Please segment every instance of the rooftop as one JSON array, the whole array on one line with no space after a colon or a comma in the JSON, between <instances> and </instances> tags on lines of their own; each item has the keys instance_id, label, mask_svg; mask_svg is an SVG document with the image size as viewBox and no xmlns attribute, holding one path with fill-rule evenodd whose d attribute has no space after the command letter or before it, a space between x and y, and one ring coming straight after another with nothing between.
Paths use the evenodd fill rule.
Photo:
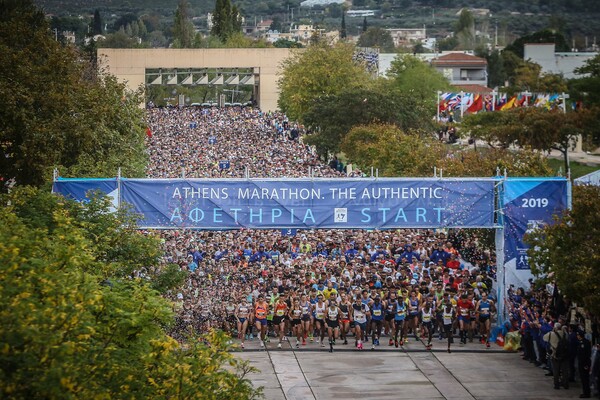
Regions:
<instances>
[{"instance_id":1,"label":"rooftop","mask_svg":"<svg viewBox=\"0 0 600 400\"><path fill-rule=\"evenodd\" d=\"M486 66L488 61L483 58L477 57L472 55L461 53L449 53L432 60L432 65L437 66Z\"/></svg>"}]
</instances>

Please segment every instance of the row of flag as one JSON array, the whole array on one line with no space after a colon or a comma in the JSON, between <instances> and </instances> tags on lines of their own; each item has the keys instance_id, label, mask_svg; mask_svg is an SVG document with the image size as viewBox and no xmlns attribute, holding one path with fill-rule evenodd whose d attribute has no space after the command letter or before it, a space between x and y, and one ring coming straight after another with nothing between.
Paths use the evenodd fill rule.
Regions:
<instances>
[{"instance_id":1,"label":"row of flag","mask_svg":"<svg viewBox=\"0 0 600 400\"><path fill-rule=\"evenodd\" d=\"M546 94L542 93L534 94L521 94L509 97L507 94L500 94L496 96L492 94L488 94L466 93L462 92L460 93L445 93L441 94L438 100L439 104L439 112L460 111L464 113L476 113L482 111L502 111L522 107L536 107L545 108L549 110L562 107L563 103L563 94Z\"/></svg>"}]
</instances>

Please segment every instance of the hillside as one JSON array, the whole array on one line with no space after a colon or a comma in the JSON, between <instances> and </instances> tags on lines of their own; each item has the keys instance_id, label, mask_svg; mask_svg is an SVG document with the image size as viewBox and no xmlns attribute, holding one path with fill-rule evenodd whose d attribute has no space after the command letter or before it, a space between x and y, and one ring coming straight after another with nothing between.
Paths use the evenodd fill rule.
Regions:
<instances>
[{"instance_id":1,"label":"hillside","mask_svg":"<svg viewBox=\"0 0 600 400\"><path fill-rule=\"evenodd\" d=\"M600 15L596 0L507 0L500 2L493 0L354 0L351 9L376 9L376 17L369 17L369 25L387 28L414 28L427 26L429 36L440 37L451 31L458 18L457 14L462 7L475 8L476 30L492 35L496 35L496 26L500 44L510 43L514 38L548 27L562 30L570 40L576 40L576 47L582 48L587 37L590 45L596 36L600 38L600 26L597 22ZM91 2L84 0L35 0L47 13L59 16L80 16L87 18L92 15L95 9L99 9L109 32L119 18L130 14L137 16L150 15L159 20L166 35L179 0L98 0ZM274 19L281 23L283 31L291 23L318 24L327 29L339 29L342 9L338 4L325 7L300 8L300 0L235 0L249 26L262 19ZM206 29L206 14L214 9L214 0L189 0L192 11L197 18L194 22L201 31ZM359 34L362 27L362 18L347 18L349 35Z\"/></svg>"}]
</instances>

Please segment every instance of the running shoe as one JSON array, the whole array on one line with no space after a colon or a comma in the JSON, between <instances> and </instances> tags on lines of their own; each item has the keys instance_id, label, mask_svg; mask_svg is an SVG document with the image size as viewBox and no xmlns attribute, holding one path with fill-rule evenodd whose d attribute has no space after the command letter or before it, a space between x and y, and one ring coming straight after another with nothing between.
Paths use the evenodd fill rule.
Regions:
<instances>
[{"instance_id":1,"label":"running shoe","mask_svg":"<svg viewBox=\"0 0 600 400\"><path fill-rule=\"evenodd\" d=\"M314 340L314 338L312 334L309 335L310 342L313 342Z\"/></svg>"},{"instance_id":2,"label":"running shoe","mask_svg":"<svg viewBox=\"0 0 600 400\"><path fill-rule=\"evenodd\" d=\"M363 345L362 342L359 342L357 346L358 350L362 350L363 349Z\"/></svg>"},{"instance_id":3,"label":"running shoe","mask_svg":"<svg viewBox=\"0 0 600 400\"><path fill-rule=\"evenodd\" d=\"M387 345L391 346L394 345L394 341L391 339L389 339L389 344ZM397 348L397 345L396 346Z\"/></svg>"},{"instance_id":4,"label":"running shoe","mask_svg":"<svg viewBox=\"0 0 600 400\"><path fill-rule=\"evenodd\" d=\"M485 344L488 349L490 347L490 343L489 342L485 342L487 343Z\"/></svg>"},{"instance_id":5,"label":"running shoe","mask_svg":"<svg viewBox=\"0 0 600 400\"><path fill-rule=\"evenodd\" d=\"M374 339L373 341L373 345L375 346L379 346L380 342L379 344L379 339Z\"/></svg>"},{"instance_id":6,"label":"running shoe","mask_svg":"<svg viewBox=\"0 0 600 400\"><path fill-rule=\"evenodd\" d=\"M375 350L375 346L376 345L372 344L371 350Z\"/></svg>"},{"instance_id":7,"label":"running shoe","mask_svg":"<svg viewBox=\"0 0 600 400\"><path fill-rule=\"evenodd\" d=\"M260 347L263 348L265 345L263 341L261 339L260 343Z\"/></svg>"},{"instance_id":8,"label":"running shoe","mask_svg":"<svg viewBox=\"0 0 600 400\"><path fill-rule=\"evenodd\" d=\"M403 346L404 342L403 340L400 340L399 345L402 346Z\"/></svg>"},{"instance_id":9,"label":"running shoe","mask_svg":"<svg viewBox=\"0 0 600 400\"><path fill-rule=\"evenodd\" d=\"M346 340L345 338L343 344L346 345L348 344L347 338Z\"/></svg>"},{"instance_id":10,"label":"running shoe","mask_svg":"<svg viewBox=\"0 0 600 400\"><path fill-rule=\"evenodd\" d=\"M244 349L245 347L243 341L241 344L241 348Z\"/></svg>"},{"instance_id":11,"label":"running shoe","mask_svg":"<svg viewBox=\"0 0 600 400\"><path fill-rule=\"evenodd\" d=\"M303 338L302 343L302 345L306 345L306 342L305 338Z\"/></svg>"},{"instance_id":12,"label":"running shoe","mask_svg":"<svg viewBox=\"0 0 600 400\"><path fill-rule=\"evenodd\" d=\"M325 347L325 345L322 341L321 343L321 347Z\"/></svg>"},{"instance_id":13,"label":"running shoe","mask_svg":"<svg viewBox=\"0 0 600 400\"><path fill-rule=\"evenodd\" d=\"M250 334L249 336L249 340L253 340L254 337L253 334Z\"/></svg>"},{"instance_id":14,"label":"running shoe","mask_svg":"<svg viewBox=\"0 0 600 400\"><path fill-rule=\"evenodd\" d=\"M282 344L280 341L277 346L280 350L282 348Z\"/></svg>"},{"instance_id":15,"label":"running shoe","mask_svg":"<svg viewBox=\"0 0 600 400\"><path fill-rule=\"evenodd\" d=\"M394 342L395 347L398 348L399 347L399 343L396 339Z\"/></svg>"},{"instance_id":16,"label":"running shoe","mask_svg":"<svg viewBox=\"0 0 600 400\"><path fill-rule=\"evenodd\" d=\"M335 340L334 338L331 342L331 344L335 345Z\"/></svg>"},{"instance_id":17,"label":"running shoe","mask_svg":"<svg viewBox=\"0 0 600 400\"><path fill-rule=\"evenodd\" d=\"M297 340L296 345L297 350L299 347L299 343Z\"/></svg>"}]
</instances>

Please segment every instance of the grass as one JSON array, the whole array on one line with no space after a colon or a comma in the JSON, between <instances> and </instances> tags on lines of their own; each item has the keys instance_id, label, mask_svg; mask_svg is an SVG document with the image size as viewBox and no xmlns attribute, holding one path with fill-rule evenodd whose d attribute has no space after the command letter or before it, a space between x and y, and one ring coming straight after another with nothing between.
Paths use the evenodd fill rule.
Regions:
<instances>
[{"instance_id":1,"label":"grass","mask_svg":"<svg viewBox=\"0 0 600 400\"><path fill-rule=\"evenodd\" d=\"M570 164L572 178L578 178L600 169L600 166L591 166L577 162L571 161ZM556 159L550 158L547 159L548 163L553 170L557 172L562 168L564 175L564 163L563 159Z\"/></svg>"}]
</instances>

